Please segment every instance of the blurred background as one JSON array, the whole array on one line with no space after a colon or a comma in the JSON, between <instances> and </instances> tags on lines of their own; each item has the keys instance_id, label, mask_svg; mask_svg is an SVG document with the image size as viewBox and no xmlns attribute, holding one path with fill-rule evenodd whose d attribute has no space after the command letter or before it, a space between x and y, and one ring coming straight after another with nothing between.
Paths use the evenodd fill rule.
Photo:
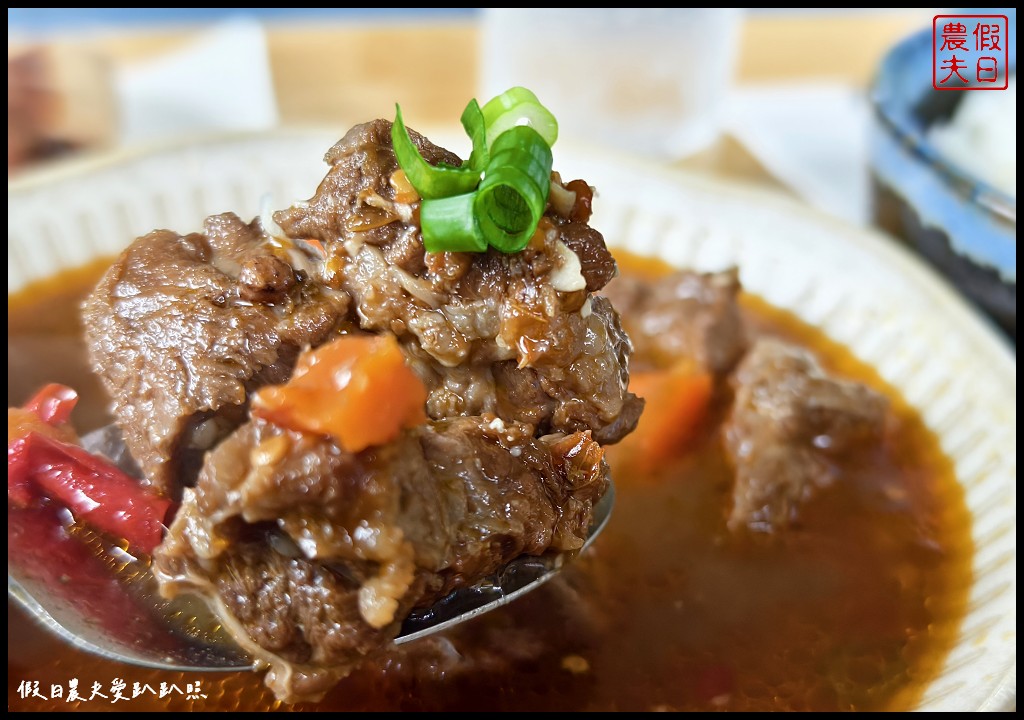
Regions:
<instances>
[{"instance_id":1,"label":"blurred background","mask_svg":"<svg viewBox=\"0 0 1024 720\"><path fill-rule=\"evenodd\" d=\"M945 13L1006 14L1009 73L1016 67L1015 10L886 9L430 9L176 8L10 9L9 14L9 178L16 182L72 158L214 133L269 130L281 126L347 127L369 118L392 117L399 101L410 124L422 130L452 129L470 96L484 100L514 84L530 87L559 117L563 139L607 146L680 170L776 189L850 223L879 225L926 257L1015 338L1015 80L1002 92L941 92L931 89L934 17Z\"/></svg>"}]
</instances>

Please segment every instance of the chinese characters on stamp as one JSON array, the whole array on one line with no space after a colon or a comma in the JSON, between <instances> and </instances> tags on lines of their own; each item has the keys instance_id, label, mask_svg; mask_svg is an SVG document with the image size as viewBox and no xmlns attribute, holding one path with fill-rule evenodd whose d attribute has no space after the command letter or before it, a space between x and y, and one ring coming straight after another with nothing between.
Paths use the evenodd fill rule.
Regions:
<instances>
[{"instance_id":1,"label":"chinese characters on stamp","mask_svg":"<svg viewBox=\"0 0 1024 720\"><path fill-rule=\"evenodd\" d=\"M933 87L938 90L1007 90L1009 77L1009 29L1007 15L935 15L933 21Z\"/></svg>"}]
</instances>

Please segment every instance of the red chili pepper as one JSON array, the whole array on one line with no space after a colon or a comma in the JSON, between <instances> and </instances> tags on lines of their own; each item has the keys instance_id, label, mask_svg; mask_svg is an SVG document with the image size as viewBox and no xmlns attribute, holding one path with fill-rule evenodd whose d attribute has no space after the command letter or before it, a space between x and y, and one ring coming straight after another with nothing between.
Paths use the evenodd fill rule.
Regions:
<instances>
[{"instance_id":1,"label":"red chili pepper","mask_svg":"<svg viewBox=\"0 0 1024 720\"><path fill-rule=\"evenodd\" d=\"M133 548L149 553L160 543L171 502L147 491L135 480L104 459L88 452L79 446L31 429L27 433L8 442L8 499L11 506L25 508L41 495L51 498L66 506L78 520L113 536L125 539ZM77 400L77 394L65 386L49 385L33 397L24 408L50 426L57 427L66 422Z\"/></svg>"},{"instance_id":2,"label":"red chili pepper","mask_svg":"<svg viewBox=\"0 0 1024 720\"><path fill-rule=\"evenodd\" d=\"M8 493L9 503L19 507L27 507L35 496L31 483L26 437L21 437L9 443L8 450Z\"/></svg>"},{"instance_id":3,"label":"red chili pepper","mask_svg":"<svg viewBox=\"0 0 1024 720\"><path fill-rule=\"evenodd\" d=\"M51 383L40 390L24 405L24 409L37 415L42 421L52 425L62 424L68 421L71 413L78 401L78 395L76 391L67 386L55 383Z\"/></svg>"},{"instance_id":4,"label":"red chili pepper","mask_svg":"<svg viewBox=\"0 0 1024 720\"><path fill-rule=\"evenodd\" d=\"M116 537L124 538L133 548L151 553L161 541L170 501L147 492L133 479L108 462L78 447L35 433L31 433L23 439L30 481L48 496L66 506L78 520ZM20 489L26 483L17 477L13 479ZM12 475L9 466L9 501Z\"/></svg>"}]
</instances>

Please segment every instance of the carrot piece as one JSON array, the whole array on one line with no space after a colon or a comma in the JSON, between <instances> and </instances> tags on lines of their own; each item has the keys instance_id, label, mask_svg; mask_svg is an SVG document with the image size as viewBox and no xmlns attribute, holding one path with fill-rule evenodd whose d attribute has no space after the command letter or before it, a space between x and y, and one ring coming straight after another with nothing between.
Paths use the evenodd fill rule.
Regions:
<instances>
[{"instance_id":1,"label":"carrot piece","mask_svg":"<svg viewBox=\"0 0 1024 720\"><path fill-rule=\"evenodd\" d=\"M709 374L696 371L689 365L680 365L668 370L631 373L630 389L646 402L642 416L635 431L622 442L620 452L629 457L630 461L650 469L683 453L698 431L706 414L713 391L713 380Z\"/></svg>"},{"instance_id":2,"label":"carrot piece","mask_svg":"<svg viewBox=\"0 0 1024 720\"><path fill-rule=\"evenodd\" d=\"M251 413L284 428L333 437L346 451L355 452L396 439L401 429L425 422L424 406L427 394L424 385L408 366L396 340L390 336L344 336L300 356L291 379L285 385L265 387L254 394Z\"/></svg>"}]
</instances>

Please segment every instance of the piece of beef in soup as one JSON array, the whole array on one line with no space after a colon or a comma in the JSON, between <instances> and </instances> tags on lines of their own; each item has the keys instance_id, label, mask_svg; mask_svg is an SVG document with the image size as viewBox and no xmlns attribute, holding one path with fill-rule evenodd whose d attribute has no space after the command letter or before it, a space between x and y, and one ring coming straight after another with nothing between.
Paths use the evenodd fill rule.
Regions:
<instances>
[{"instance_id":1,"label":"piece of beef in soup","mask_svg":"<svg viewBox=\"0 0 1024 720\"><path fill-rule=\"evenodd\" d=\"M412 607L427 606L454 589L477 583L517 556L579 550L587 534L595 503L609 486L602 444L618 440L634 428L643 403L628 391L630 344L608 299L593 295L617 270L600 234L588 226L590 190L583 182L561 186L528 247L517 253L425 253L418 218L418 198L399 170L390 141L391 123L379 121L355 127L326 156L332 167L312 199L276 214L267 226L281 244L324 249L311 275L350 301L355 332L392 336L425 392L425 424L403 429L396 439L345 450L342 442L308 431L304 435L280 416L264 414L241 427L211 452L155 560L164 593L192 592L209 599L241 644L273 667L267 681L281 698L316 697L365 658L383 651ZM458 164L460 160L414 133L412 137L428 161ZM275 265L264 273L270 280L280 276Z\"/></svg>"},{"instance_id":2,"label":"piece of beef in soup","mask_svg":"<svg viewBox=\"0 0 1024 720\"><path fill-rule=\"evenodd\" d=\"M295 250L288 252L261 232L257 224L246 224L232 213L207 218L204 232L182 236L162 229L137 239L115 262L85 302L83 316L91 362L113 400L114 414L128 447L150 483L171 494L194 478L204 452L246 419L247 393L261 385L286 381L300 348L323 342L344 327L350 301L344 293L326 288L307 271L308 260Z\"/></svg>"},{"instance_id":3,"label":"piece of beef in soup","mask_svg":"<svg viewBox=\"0 0 1024 720\"><path fill-rule=\"evenodd\" d=\"M698 370L708 372L719 378L731 370L746 349L746 338L737 299L740 285L736 269L711 274L680 270L664 277L651 279L639 276L617 278L609 284L604 293L624 318L623 324L633 343L636 361L646 369L667 368L679 362L690 362Z\"/></svg>"},{"instance_id":4,"label":"piece of beef in soup","mask_svg":"<svg viewBox=\"0 0 1024 720\"><path fill-rule=\"evenodd\" d=\"M627 390L629 343L609 302L590 296L615 274L615 264L601 236L569 202L560 212L551 205L527 248L518 253L425 253L416 217L418 199L400 171L391 146L391 123L380 120L354 127L325 157L332 168L311 200L275 214L275 219L290 239L315 239L327 247L326 282L352 295L362 330L393 333L428 390L427 414L433 419L494 413L506 420L531 423L542 433L590 430L601 443L615 442L634 428L643 404ZM414 142L428 162L461 163L458 158L413 132ZM578 192L559 187L559 197L577 198Z\"/></svg>"},{"instance_id":5,"label":"piece of beef in soup","mask_svg":"<svg viewBox=\"0 0 1024 720\"><path fill-rule=\"evenodd\" d=\"M773 532L798 522L801 506L816 492L841 478L845 467L857 462L858 455L877 445L884 431L888 404L884 396L862 384L835 378L825 373L811 353L778 340L759 339L737 369L732 381L735 392L734 405L723 429L725 445L736 472L728 524L731 529L748 528L753 531Z\"/></svg>"},{"instance_id":6,"label":"piece of beef in soup","mask_svg":"<svg viewBox=\"0 0 1024 720\"><path fill-rule=\"evenodd\" d=\"M156 553L155 569L167 593L192 592L206 596L219 610L227 626L246 649L272 666L267 681L279 697L294 700L316 698L367 656L379 655L411 608L428 605L454 589L473 584L521 554L578 550L585 539L593 505L607 490L607 469L600 446L586 433L534 437L532 427L487 416L436 421L404 431L396 441L352 455L329 440L280 429L259 419L245 425L210 453L195 488L188 491L166 541Z\"/></svg>"}]
</instances>

